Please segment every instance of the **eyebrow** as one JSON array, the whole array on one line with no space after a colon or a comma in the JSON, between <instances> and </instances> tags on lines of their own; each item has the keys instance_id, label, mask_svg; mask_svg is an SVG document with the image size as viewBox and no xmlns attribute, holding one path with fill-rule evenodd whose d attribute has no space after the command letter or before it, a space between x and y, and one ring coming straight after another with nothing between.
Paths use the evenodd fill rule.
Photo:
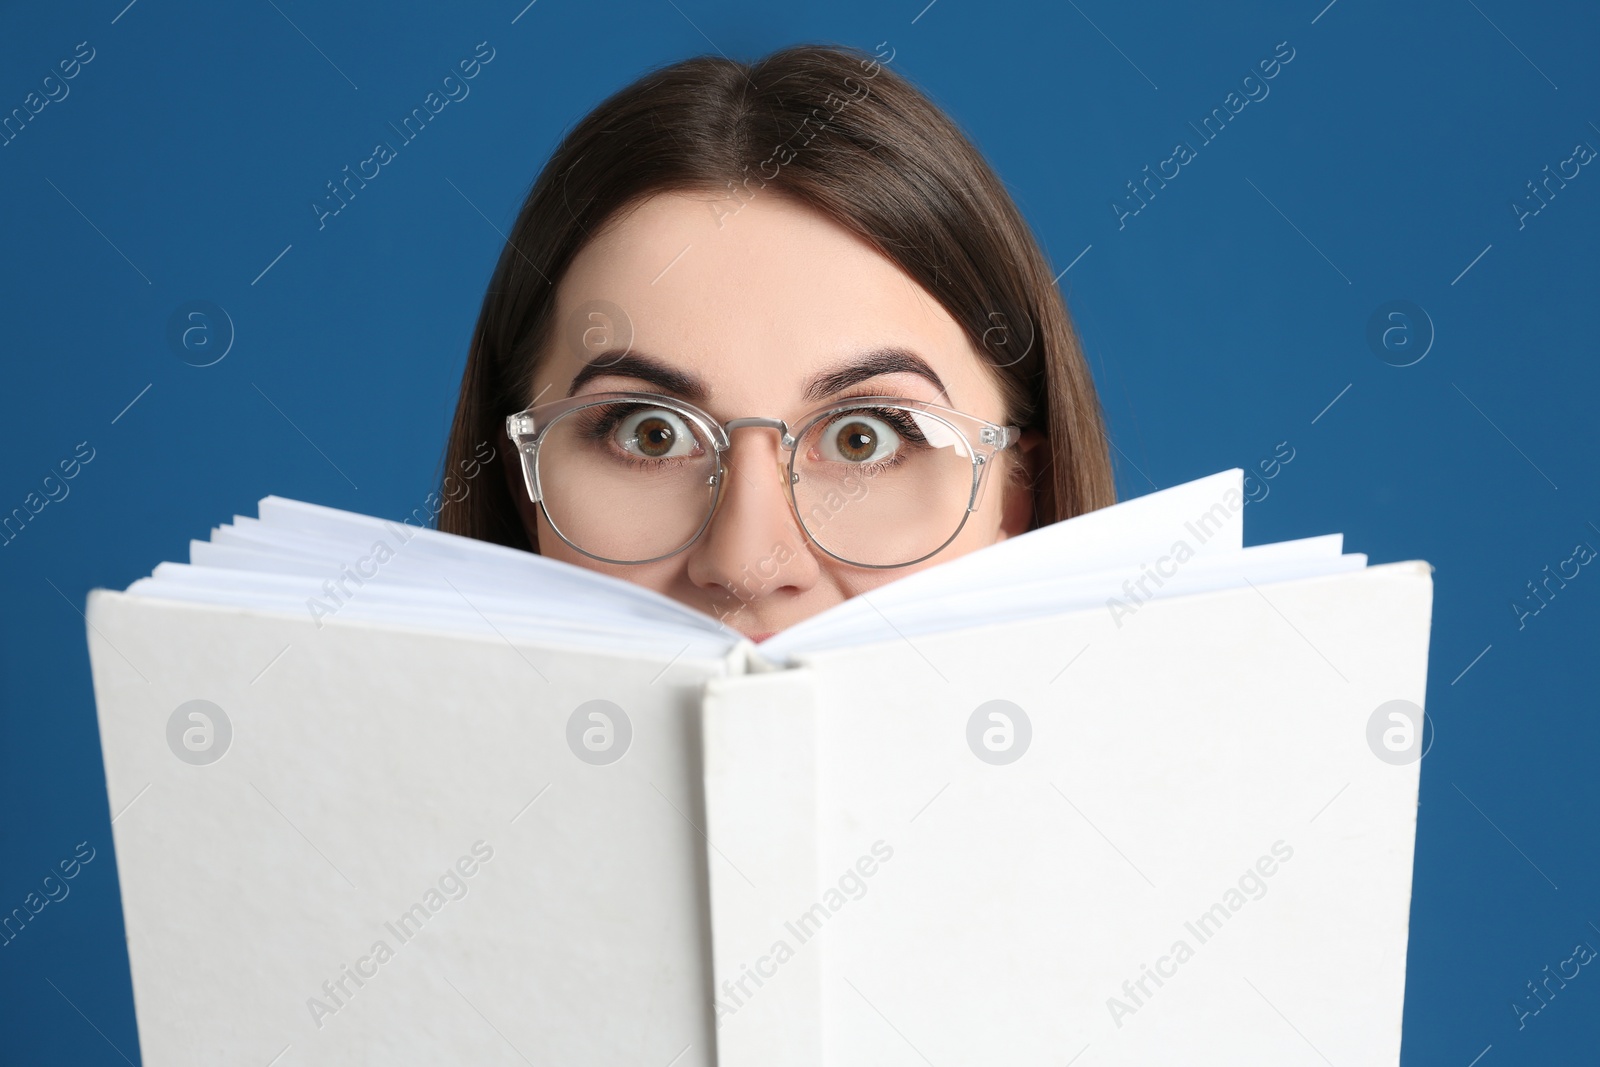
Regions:
<instances>
[{"instance_id":1,"label":"eyebrow","mask_svg":"<svg viewBox=\"0 0 1600 1067\"><path fill-rule=\"evenodd\" d=\"M809 403L819 402L854 385L884 374L909 373L927 379L948 403L949 396L942 379L923 358L904 348L889 346L870 350L841 365L812 376L804 386L803 397ZM674 367L659 359L642 353L603 352L587 363L574 377L566 395L573 396L584 385L595 378L613 376L637 379L702 406L709 400L710 390L702 377Z\"/></svg>"},{"instance_id":2,"label":"eyebrow","mask_svg":"<svg viewBox=\"0 0 1600 1067\"><path fill-rule=\"evenodd\" d=\"M803 395L808 402L817 402L854 385L880 375L892 373L908 373L920 376L929 381L949 403L948 393L942 380L927 362L909 350L891 346L871 350L838 367L813 376L804 387Z\"/></svg>"},{"instance_id":3,"label":"eyebrow","mask_svg":"<svg viewBox=\"0 0 1600 1067\"><path fill-rule=\"evenodd\" d=\"M709 400L710 391L703 379L696 375L675 368L660 360L644 354L603 352L585 365L573 379L567 394L570 398L586 383L597 377L614 376L632 378L647 382L665 392L671 393L698 405L703 405Z\"/></svg>"}]
</instances>

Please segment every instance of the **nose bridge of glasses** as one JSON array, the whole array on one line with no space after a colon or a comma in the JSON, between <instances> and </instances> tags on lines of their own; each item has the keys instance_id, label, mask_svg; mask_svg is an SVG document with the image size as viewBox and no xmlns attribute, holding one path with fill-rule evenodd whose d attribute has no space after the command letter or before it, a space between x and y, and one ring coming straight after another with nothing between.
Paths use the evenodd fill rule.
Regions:
<instances>
[{"instance_id":1,"label":"nose bridge of glasses","mask_svg":"<svg viewBox=\"0 0 1600 1067\"><path fill-rule=\"evenodd\" d=\"M736 429L751 427L773 429L778 431L781 445L786 450L792 450L795 444L795 440L786 422L781 419L751 416L733 419L723 424L724 432L730 435Z\"/></svg>"}]
</instances>

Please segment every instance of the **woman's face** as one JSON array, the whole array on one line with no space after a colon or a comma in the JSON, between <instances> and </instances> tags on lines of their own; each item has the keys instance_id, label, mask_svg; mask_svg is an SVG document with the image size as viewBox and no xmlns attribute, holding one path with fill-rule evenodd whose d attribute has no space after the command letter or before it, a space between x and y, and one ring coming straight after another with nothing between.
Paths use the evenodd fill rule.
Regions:
<instances>
[{"instance_id":1,"label":"woman's face","mask_svg":"<svg viewBox=\"0 0 1600 1067\"><path fill-rule=\"evenodd\" d=\"M897 266L822 214L769 191L746 202L672 194L653 196L600 231L577 256L558 288L554 339L541 356L529 403L620 389L683 396L656 368L685 376L703 388L698 405L719 422L750 416L781 418L797 429L800 417L835 399L877 394L928 401L1004 425L1005 412L994 376L946 310ZM649 587L717 618L758 641L857 594L1026 530L1032 512L1031 491L1009 474L1040 440L1031 432L993 468L979 508L945 549L919 564L891 569L856 568L819 551L800 528L785 493L787 455L773 429L733 429L724 490L708 527L687 550L652 563L606 564L576 551L554 532L541 509L529 502L517 463L507 465L529 534L543 554ZM590 331L584 346L585 305L597 300L617 306L632 327L628 361L618 360L604 331ZM898 366L864 366L864 354L892 347L911 355Z\"/></svg>"}]
</instances>

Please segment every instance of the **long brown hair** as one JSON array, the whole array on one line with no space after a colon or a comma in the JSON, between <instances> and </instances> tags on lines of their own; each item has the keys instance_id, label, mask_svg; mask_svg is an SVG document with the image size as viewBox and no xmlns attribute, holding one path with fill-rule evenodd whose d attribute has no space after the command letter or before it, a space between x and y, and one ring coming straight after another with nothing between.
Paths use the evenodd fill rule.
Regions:
<instances>
[{"instance_id":1,"label":"long brown hair","mask_svg":"<svg viewBox=\"0 0 1600 1067\"><path fill-rule=\"evenodd\" d=\"M1034 527L1115 503L1114 482L1098 399L1068 311L1035 239L999 179L953 122L911 84L882 64L893 57L837 46L801 45L780 50L749 64L712 56L695 57L652 71L602 102L565 136L534 184L516 220L487 290L473 337L444 460L445 489L460 470L477 476L462 496L448 492L437 522L441 530L534 551L525 529L503 464L517 460L504 431L504 418L528 405L537 356L551 340L557 284L583 245L613 214L654 193L714 190L727 192L732 208L767 187L819 211L873 246L937 299L991 365L1012 423L1041 432L1045 440L1034 486Z\"/></svg>"}]
</instances>

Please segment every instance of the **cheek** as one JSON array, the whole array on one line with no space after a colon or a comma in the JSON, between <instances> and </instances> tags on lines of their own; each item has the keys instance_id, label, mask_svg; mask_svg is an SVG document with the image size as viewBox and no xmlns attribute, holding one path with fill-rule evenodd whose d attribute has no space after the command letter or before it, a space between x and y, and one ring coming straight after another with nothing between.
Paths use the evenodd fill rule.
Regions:
<instances>
[{"instance_id":1,"label":"cheek","mask_svg":"<svg viewBox=\"0 0 1600 1067\"><path fill-rule=\"evenodd\" d=\"M972 514L955 539L939 553L916 565L892 569L873 570L851 567L819 553L819 564L845 598L857 596L909 575L938 565L1000 541L1001 511L998 500L991 502L987 496L977 511Z\"/></svg>"},{"instance_id":2,"label":"cheek","mask_svg":"<svg viewBox=\"0 0 1600 1067\"><path fill-rule=\"evenodd\" d=\"M994 544L1001 540L1005 496L1003 478L986 486L979 508L969 516L956 538L938 554L916 565L886 570L873 570L851 567L820 553L815 553L819 567L839 590L844 598L854 597L906 576L952 560L960 556ZM1008 473L1005 468L998 468L992 474L1004 476Z\"/></svg>"},{"instance_id":3,"label":"cheek","mask_svg":"<svg viewBox=\"0 0 1600 1067\"><path fill-rule=\"evenodd\" d=\"M669 594L681 583L686 569L687 552L653 564L625 565L604 563L578 552L557 535L540 510L537 514L538 546L542 555L664 593Z\"/></svg>"},{"instance_id":4,"label":"cheek","mask_svg":"<svg viewBox=\"0 0 1600 1067\"><path fill-rule=\"evenodd\" d=\"M814 553L818 558L819 569L827 576L828 581L838 592L840 601L871 591L916 571L943 558L943 553L922 564L888 570L875 570L852 567L819 553Z\"/></svg>"},{"instance_id":5,"label":"cheek","mask_svg":"<svg viewBox=\"0 0 1600 1067\"><path fill-rule=\"evenodd\" d=\"M956 540L934 560L944 560L989 546L1001 540L1008 484L1013 475L1012 469L1006 464L1000 464L989 472L978 509L969 515Z\"/></svg>"}]
</instances>

